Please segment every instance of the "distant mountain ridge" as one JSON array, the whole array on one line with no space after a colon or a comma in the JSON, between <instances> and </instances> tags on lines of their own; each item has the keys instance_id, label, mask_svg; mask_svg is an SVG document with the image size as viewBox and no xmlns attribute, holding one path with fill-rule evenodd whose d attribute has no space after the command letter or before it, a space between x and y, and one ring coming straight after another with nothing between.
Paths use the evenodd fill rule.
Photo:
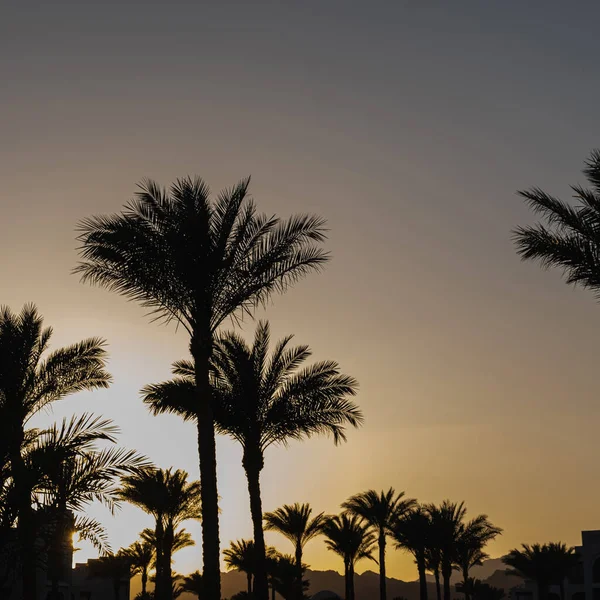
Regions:
<instances>
[{"instance_id":1,"label":"distant mountain ridge","mask_svg":"<svg viewBox=\"0 0 600 600\"><path fill-rule=\"evenodd\" d=\"M522 582L520 578L507 575L501 559L489 559L480 567L475 567L472 571L472 576L496 587L505 589L508 597L508 590ZM322 571L316 570L307 570L307 577L310 582L310 593L314 594L321 590L330 590L343 597L344 591L344 576L333 570ZM367 571L355 577L356 600L372 600L378 598L379 592L379 574L373 571ZM408 600L419 600L419 586L418 581L405 581L393 578L388 578L388 598L392 599L401 595ZM227 599L236 593L246 589L246 576L242 573L233 571L222 574L222 597ZM137 577L132 580L131 589L131 599L140 591L140 581ZM432 580L428 584L430 600L435 600L435 587ZM191 594L182 594L180 600L196 600ZM459 578L456 574L452 581L453 586L458 582Z\"/></svg>"}]
</instances>

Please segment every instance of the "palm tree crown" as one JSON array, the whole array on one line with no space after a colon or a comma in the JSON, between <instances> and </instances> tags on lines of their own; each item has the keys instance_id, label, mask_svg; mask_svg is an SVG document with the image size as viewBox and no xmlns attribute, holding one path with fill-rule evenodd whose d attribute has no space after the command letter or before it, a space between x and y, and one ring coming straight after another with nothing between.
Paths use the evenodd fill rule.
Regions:
<instances>
[{"instance_id":1,"label":"palm tree crown","mask_svg":"<svg viewBox=\"0 0 600 600\"><path fill-rule=\"evenodd\" d=\"M600 226L600 151L594 150L585 164L584 173L591 187L587 189L578 185L571 186L575 198L578 202L576 206L568 204L536 187L519 193L527 202L534 212L541 215L545 222L516 228L514 236L519 255L526 260L538 260L544 268L557 267L563 270L567 283L578 284L591 289L598 294L600 290L600 248L598 234Z\"/></svg>"}]
</instances>

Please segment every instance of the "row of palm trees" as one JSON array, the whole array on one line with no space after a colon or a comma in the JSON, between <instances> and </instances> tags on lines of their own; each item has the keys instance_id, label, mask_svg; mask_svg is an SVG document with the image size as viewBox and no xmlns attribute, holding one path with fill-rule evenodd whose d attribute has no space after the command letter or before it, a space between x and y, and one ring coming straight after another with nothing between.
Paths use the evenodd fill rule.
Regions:
<instances>
[{"instance_id":1,"label":"row of palm trees","mask_svg":"<svg viewBox=\"0 0 600 600\"><path fill-rule=\"evenodd\" d=\"M367 558L378 563L380 578L380 599L387 599L386 578L386 548L389 538L395 547L410 552L414 557L419 573L421 600L427 600L426 571L433 572L436 582L437 600L446 599L451 595L450 578L454 570L459 569L464 582L468 582L470 570L488 557L484 549L487 544L501 533L501 529L493 525L485 514L467 521L464 503L443 502L440 506L431 504L422 505L391 489L385 491L369 490L351 497L342 504L343 512L335 517L320 513L312 517L312 508L307 504L287 505L264 515L265 528L282 534L293 543L296 571L296 598L302 598L303 551L306 544L316 536L323 535L328 548L342 558L344 565L346 600L354 600L354 568L359 560ZM226 553L228 564L247 573L250 591L254 592L261 558L254 543L243 540L234 544ZM464 596L469 600L468 589ZM377 547L377 558L373 555Z\"/></svg>"}]
</instances>

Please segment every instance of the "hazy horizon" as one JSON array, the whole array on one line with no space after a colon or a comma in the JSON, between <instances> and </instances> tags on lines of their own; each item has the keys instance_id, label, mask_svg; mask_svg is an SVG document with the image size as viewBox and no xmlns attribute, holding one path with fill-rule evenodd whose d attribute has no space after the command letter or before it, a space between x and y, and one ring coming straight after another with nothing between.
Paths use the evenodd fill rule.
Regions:
<instances>
[{"instance_id":1,"label":"hazy horizon","mask_svg":"<svg viewBox=\"0 0 600 600\"><path fill-rule=\"evenodd\" d=\"M600 413L594 363L600 310L592 294L565 286L559 275L519 261L511 240L511 229L533 219L515 192L534 185L567 198L570 184L583 183L583 160L600 141L595 102L600 89L595 70L599 5L585 1L573 8L557 1L506 2L323 2L52 2L24 0L0 6L0 74L5 84L0 98L1 302L16 310L33 301L54 331L53 348L95 335L108 339L112 388L69 398L35 420L36 425L88 411L114 419L121 428L120 444L140 450L162 467L177 466L198 477L195 428L174 417L151 417L139 399L140 387L169 377L171 363L187 355L185 335L149 321L143 310L112 293L82 285L71 272L76 263L76 224L86 216L119 211L145 176L167 185L178 176L199 174L216 191L252 174L251 191L261 211L282 215L316 213L327 219L332 260L323 274L309 276L283 296L275 296L266 313L276 339L290 332L313 348L315 359L334 359L361 384L357 400L366 415L366 424L339 447L324 437L268 451L262 480L265 511L285 503L310 502L316 512L334 513L348 496L365 489L394 487L422 501L465 500L471 516L484 512L505 532L488 549L496 557L525 542L579 542L580 530L600 528L596 499L600 491L596 473L596 427ZM220 437L218 455L222 547L253 532L239 446ZM152 519L126 505L115 518L97 506L88 512L107 525L114 549L131 544ZM307 545L306 560L314 569L342 569L341 561L318 539ZM200 525L186 523L199 545L176 554L175 570L186 573L200 567ZM416 577L410 556L389 550L388 575L405 579ZM287 552L292 546L274 533L266 541ZM95 554L83 545L77 561ZM242 331L251 336L254 325L247 320Z\"/></svg>"}]
</instances>

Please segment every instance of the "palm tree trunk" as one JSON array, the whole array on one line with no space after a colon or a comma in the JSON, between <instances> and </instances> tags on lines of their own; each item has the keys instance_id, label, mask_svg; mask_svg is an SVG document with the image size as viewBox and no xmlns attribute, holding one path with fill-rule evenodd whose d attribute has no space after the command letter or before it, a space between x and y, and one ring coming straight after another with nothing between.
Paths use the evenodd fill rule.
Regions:
<instances>
[{"instance_id":1,"label":"palm tree trunk","mask_svg":"<svg viewBox=\"0 0 600 600\"><path fill-rule=\"evenodd\" d=\"M419 577L420 600L428 600L428 593L426 573L425 563L425 559L426 558L422 557L417 560L417 565Z\"/></svg>"},{"instance_id":2,"label":"palm tree trunk","mask_svg":"<svg viewBox=\"0 0 600 600\"><path fill-rule=\"evenodd\" d=\"M208 332L201 338L192 339L191 348L195 366L195 382L198 395L197 427L198 435L198 444L201 490L203 571L204 582L206 593L206 600L221 600L220 571L219 526L216 449L214 420L211 399L212 394L209 377L210 342L210 333Z\"/></svg>"},{"instance_id":3,"label":"palm tree trunk","mask_svg":"<svg viewBox=\"0 0 600 600\"><path fill-rule=\"evenodd\" d=\"M297 583L296 596L297 600L302 600L303 596L303 580L302 557L302 546L299 540L296 545L295 555L297 576Z\"/></svg>"},{"instance_id":4,"label":"palm tree trunk","mask_svg":"<svg viewBox=\"0 0 600 600\"><path fill-rule=\"evenodd\" d=\"M565 584L564 586L565 581L563 577L562 579L561 577L559 585L560 589L560 596L561 600L565 600Z\"/></svg>"},{"instance_id":5,"label":"palm tree trunk","mask_svg":"<svg viewBox=\"0 0 600 600\"><path fill-rule=\"evenodd\" d=\"M147 590L147 588L148 570L146 566L142 571L141 580L142 592L145 597Z\"/></svg>"},{"instance_id":6,"label":"palm tree trunk","mask_svg":"<svg viewBox=\"0 0 600 600\"><path fill-rule=\"evenodd\" d=\"M114 580L113 585L114 596L114 600L120 600L120 592L121 584L120 580Z\"/></svg>"},{"instance_id":7,"label":"palm tree trunk","mask_svg":"<svg viewBox=\"0 0 600 600\"><path fill-rule=\"evenodd\" d=\"M355 573L354 572L354 567L353 563L350 563L349 588L350 586L350 599L348 600L355 600L355 596L354 577Z\"/></svg>"},{"instance_id":8,"label":"palm tree trunk","mask_svg":"<svg viewBox=\"0 0 600 600\"><path fill-rule=\"evenodd\" d=\"M344 600L351 600L350 579L350 570L349 561L345 560L344 563L344 573L345 591Z\"/></svg>"},{"instance_id":9,"label":"palm tree trunk","mask_svg":"<svg viewBox=\"0 0 600 600\"><path fill-rule=\"evenodd\" d=\"M385 557L386 535L384 530L380 530L379 537L379 560L380 582L380 600L386 600L387 595L386 578Z\"/></svg>"},{"instance_id":10,"label":"palm tree trunk","mask_svg":"<svg viewBox=\"0 0 600 600\"><path fill-rule=\"evenodd\" d=\"M260 471L262 467L262 457L259 449L255 454L254 460L249 456L244 456L244 463L248 484L248 488L250 499L250 506L253 528L255 552L254 593L255 600L269 600L265 541L263 527L263 517L260 484Z\"/></svg>"},{"instance_id":11,"label":"palm tree trunk","mask_svg":"<svg viewBox=\"0 0 600 600\"><path fill-rule=\"evenodd\" d=\"M276 600L276 590L274 582L271 587L271 600Z\"/></svg>"},{"instance_id":12,"label":"palm tree trunk","mask_svg":"<svg viewBox=\"0 0 600 600\"><path fill-rule=\"evenodd\" d=\"M157 518L155 528L155 550L156 558L155 560L156 566L154 595L156 600L164 600L164 563L163 559L164 551L164 528L162 518L159 514Z\"/></svg>"},{"instance_id":13,"label":"palm tree trunk","mask_svg":"<svg viewBox=\"0 0 600 600\"><path fill-rule=\"evenodd\" d=\"M248 595L251 595L252 593L252 573L249 572L245 575L247 575L247 589Z\"/></svg>"},{"instance_id":14,"label":"palm tree trunk","mask_svg":"<svg viewBox=\"0 0 600 600\"><path fill-rule=\"evenodd\" d=\"M470 600L469 582L469 578L468 567L464 566L462 570L463 580L463 590L465 598L465 600Z\"/></svg>"},{"instance_id":15,"label":"palm tree trunk","mask_svg":"<svg viewBox=\"0 0 600 600\"><path fill-rule=\"evenodd\" d=\"M435 568L437 569L434 569L434 573L436 588L436 594L437 600L442 600L440 581L440 575L439 568Z\"/></svg>"},{"instance_id":16,"label":"palm tree trunk","mask_svg":"<svg viewBox=\"0 0 600 600\"><path fill-rule=\"evenodd\" d=\"M451 569L449 572L448 569L442 568L443 586L444 591L443 596L444 600L451 600L451 587L450 587Z\"/></svg>"},{"instance_id":17,"label":"palm tree trunk","mask_svg":"<svg viewBox=\"0 0 600 600\"><path fill-rule=\"evenodd\" d=\"M173 525L169 524L165 531L165 536L163 556L163 570L164 600L173 600L172 562L172 553L174 533Z\"/></svg>"},{"instance_id":18,"label":"palm tree trunk","mask_svg":"<svg viewBox=\"0 0 600 600\"><path fill-rule=\"evenodd\" d=\"M23 435L21 431L14 443L15 450L11 457L11 470L17 498L18 517L17 532L19 543L19 553L22 577L22 600L37 600L37 592L36 579L37 573L36 546L36 533L34 523L34 513L31 502L31 494L26 481L25 465L21 453L21 448L23 440Z\"/></svg>"}]
</instances>

